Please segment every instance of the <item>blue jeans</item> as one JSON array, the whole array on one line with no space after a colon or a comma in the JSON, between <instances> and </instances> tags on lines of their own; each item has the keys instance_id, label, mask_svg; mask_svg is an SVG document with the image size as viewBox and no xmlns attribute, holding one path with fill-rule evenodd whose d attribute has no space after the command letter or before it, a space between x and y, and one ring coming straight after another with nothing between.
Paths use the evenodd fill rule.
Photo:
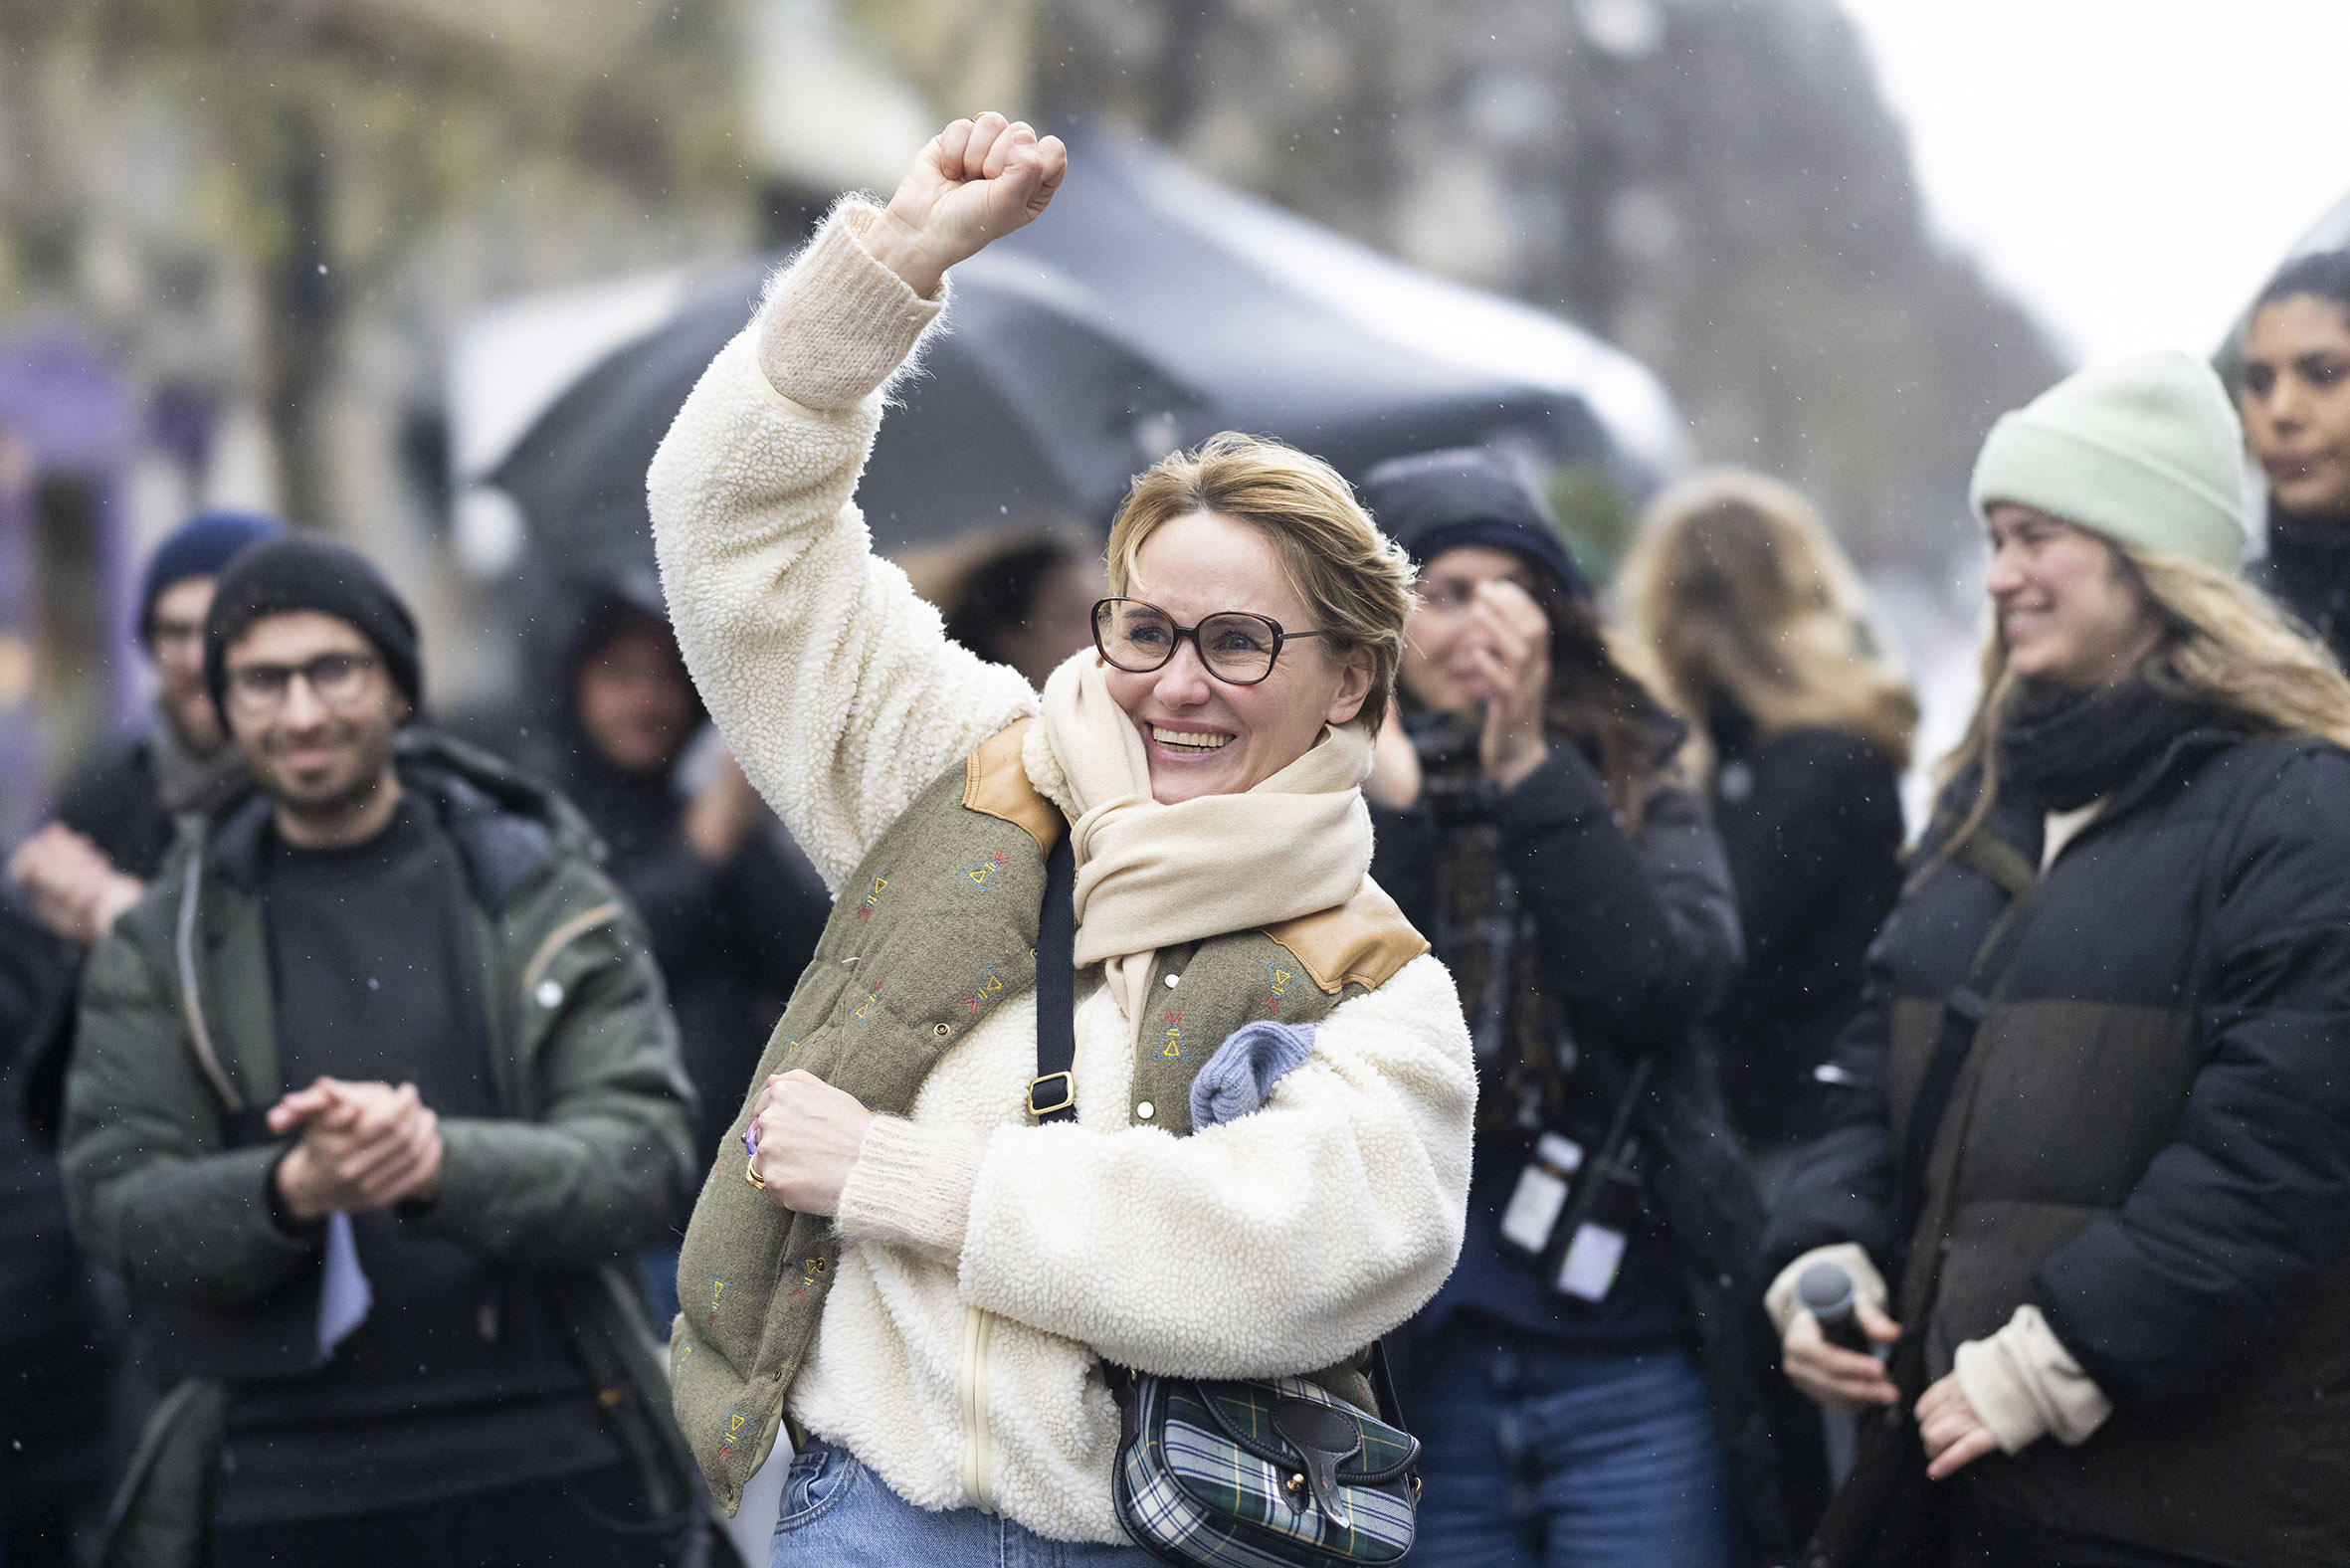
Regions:
<instances>
[{"instance_id":1,"label":"blue jeans","mask_svg":"<svg viewBox=\"0 0 2350 1568\"><path fill-rule=\"evenodd\" d=\"M770 1555L770 1568L817 1565L827 1568L1147 1568L1153 1560L1137 1546L1050 1541L1005 1518L970 1507L932 1512L902 1500L881 1477L846 1450L818 1440L794 1455L784 1486Z\"/></svg>"},{"instance_id":2,"label":"blue jeans","mask_svg":"<svg viewBox=\"0 0 2350 1568\"><path fill-rule=\"evenodd\" d=\"M1563 1347L1471 1318L1460 1318L1419 1349L1407 1418L1424 1445L1419 1542L1410 1558L1414 1568L1719 1568L1746 1561L1729 1465L1694 1357L1681 1348L1618 1352Z\"/></svg>"}]
</instances>

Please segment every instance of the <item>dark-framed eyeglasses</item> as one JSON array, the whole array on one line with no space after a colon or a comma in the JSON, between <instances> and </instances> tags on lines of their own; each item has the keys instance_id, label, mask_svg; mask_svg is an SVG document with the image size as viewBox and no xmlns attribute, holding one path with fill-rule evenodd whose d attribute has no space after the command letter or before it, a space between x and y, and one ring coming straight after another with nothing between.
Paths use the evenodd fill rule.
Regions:
<instances>
[{"instance_id":1,"label":"dark-framed eyeglasses","mask_svg":"<svg viewBox=\"0 0 2350 1568\"><path fill-rule=\"evenodd\" d=\"M245 716L260 717L276 712L287 701L294 680L299 677L319 702L330 707L347 707L360 700L368 689L370 674L381 667L381 659L369 654L330 652L296 665L261 663L239 665L226 672L227 704Z\"/></svg>"},{"instance_id":2,"label":"dark-framed eyeglasses","mask_svg":"<svg viewBox=\"0 0 2350 1568\"><path fill-rule=\"evenodd\" d=\"M1181 627L1167 611L1146 602L1128 598L1109 598L1096 602L1092 614L1093 639L1103 661L1127 673L1149 673L1167 665L1181 641L1191 639L1207 672L1229 685L1250 686L1264 682L1272 673L1284 642L1331 635L1321 630L1288 632L1271 618L1249 612L1222 612L1206 616L1194 627Z\"/></svg>"}]
</instances>

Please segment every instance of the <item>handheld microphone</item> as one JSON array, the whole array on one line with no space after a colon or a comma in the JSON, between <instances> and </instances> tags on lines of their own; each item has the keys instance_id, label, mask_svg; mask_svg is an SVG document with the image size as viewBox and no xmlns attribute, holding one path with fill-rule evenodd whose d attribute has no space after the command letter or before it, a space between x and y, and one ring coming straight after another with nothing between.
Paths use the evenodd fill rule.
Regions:
<instances>
[{"instance_id":1,"label":"handheld microphone","mask_svg":"<svg viewBox=\"0 0 2350 1568\"><path fill-rule=\"evenodd\" d=\"M1819 1262L1806 1269L1797 1281L1797 1299L1816 1318L1827 1341L1861 1354L1872 1354L1875 1349L1859 1320L1857 1287L1849 1271L1832 1262Z\"/></svg>"}]
</instances>

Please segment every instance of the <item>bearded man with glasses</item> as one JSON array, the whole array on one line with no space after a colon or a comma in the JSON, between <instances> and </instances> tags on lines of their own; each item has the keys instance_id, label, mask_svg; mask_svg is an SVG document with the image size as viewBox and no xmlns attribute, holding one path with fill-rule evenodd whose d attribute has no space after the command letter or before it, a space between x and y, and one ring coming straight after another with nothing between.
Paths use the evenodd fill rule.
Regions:
<instances>
[{"instance_id":1,"label":"bearded man with glasses","mask_svg":"<svg viewBox=\"0 0 2350 1568\"><path fill-rule=\"evenodd\" d=\"M417 631L407 608L361 555L311 536L254 548L221 577L205 626L204 678L258 789L241 802L186 820L165 868L93 954L67 1092L63 1162L80 1241L147 1305L160 1368L182 1381L164 1398L121 1499L110 1561L277 1565L680 1562L703 1526L690 1461L667 1413L667 1390L630 1259L663 1235L695 1168L687 1130L692 1098L643 926L603 874L592 833L562 798L475 750L410 726L423 701Z\"/></svg>"}]
</instances>

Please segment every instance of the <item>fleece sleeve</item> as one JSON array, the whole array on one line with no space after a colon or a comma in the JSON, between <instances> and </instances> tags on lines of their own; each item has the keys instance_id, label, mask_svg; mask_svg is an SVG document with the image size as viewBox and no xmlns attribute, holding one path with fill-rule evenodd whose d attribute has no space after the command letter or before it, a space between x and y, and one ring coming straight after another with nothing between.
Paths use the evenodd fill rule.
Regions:
<instances>
[{"instance_id":1,"label":"fleece sleeve","mask_svg":"<svg viewBox=\"0 0 2350 1568\"><path fill-rule=\"evenodd\" d=\"M666 436L647 478L656 548L678 641L706 705L743 767L834 890L914 796L955 760L1036 706L1036 695L1016 672L986 663L946 639L938 614L915 595L900 570L872 554L869 530L852 497L879 424L885 381L900 368L942 306L919 297L866 252L860 237L879 214L855 201L837 211L805 253L778 277L757 319L713 360Z\"/></svg>"},{"instance_id":2,"label":"fleece sleeve","mask_svg":"<svg viewBox=\"0 0 2350 1568\"><path fill-rule=\"evenodd\" d=\"M1434 957L1419 957L1375 991L1344 1003L1319 1024L1309 1059L1276 1083L1264 1110L1179 1138L1147 1126L1107 1132L1077 1125L1003 1128L991 1137L973 1189L959 1270L963 1295L986 1310L1084 1343L1116 1363L1159 1374L1216 1377L1269 1376L1329 1366L1405 1320L1432 1296L1457 1259L1465 1223L1474 1090L1468 1035L1450 975Z\"/></svg>"}]
</instances>

